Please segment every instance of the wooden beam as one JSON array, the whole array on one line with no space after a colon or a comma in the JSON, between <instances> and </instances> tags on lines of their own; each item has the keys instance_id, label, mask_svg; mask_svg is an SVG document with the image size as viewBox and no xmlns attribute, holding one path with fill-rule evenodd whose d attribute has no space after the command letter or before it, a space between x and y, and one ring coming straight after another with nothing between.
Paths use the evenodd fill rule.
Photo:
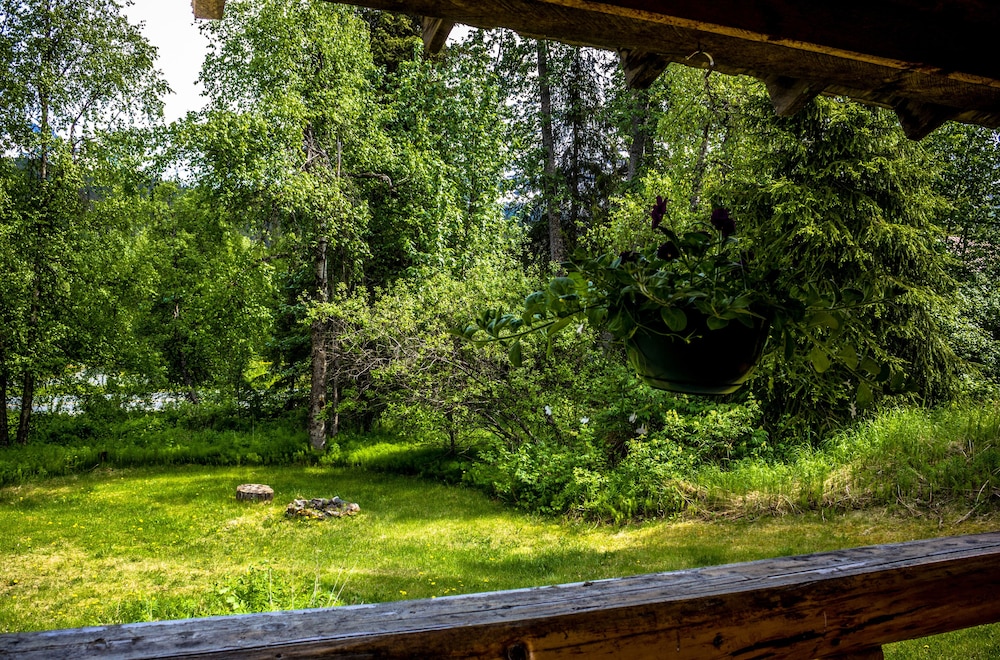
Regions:
<instances>
[{"instance_id":1,"label":"wooden beam","mask_svg":"<svg viewBox=\"0 0 1000 660\"><path fill-rule=\"evenodd\" d=\"M764 81L776 114L785 117L794 115L817 96L822 90L822 85L808 81L789 78L781 76L772 75L767 77Z\"/></svg>"},{"instance_id":2,"label":"wooden beam","mask_svg":"<svg viewBox=\"0 0 1000 660\"><path fill-rule=\"evenodd\" d=\"M196 19L209 19L218 20L223 18L224 14L224 8L225 0L192 0L192 8Z\"/></svg>"},{"instance_id":3,"label":"wooden beam","mask_svg":"<svg viewBox=\"0 0 1000 660\"><path fill-rule=\"evenodd\" d=\"M938 128L946 121L955 117L956 113L953 109L931 104L922 103L910 100L903 100L893 105L904 132L910 139L919 140L926 136Z\"/></svg>"},{"instance_id":4,"label":"wooden beam","mask_svg":"<svg viewBox=\"0 0 1000 660\"><path fill-rule=\"evenodd\" d=\"M633 89L648 89L663 72L670 63L669 59L659 54L635 49L619 49L620 63L628 86Z\"/></svg>"},{"instance_id":5,"label":"wooden beam","mask_svg":"<svg viewBox=\"0 0 1000 660\"><path fill-rule=\"evenodd\" d=\"M659 54L633 49L619 49L620 63L628 86L633 89L648 89L662 73L670 63L669 59Z\"/></svg>"},{"instance_id":6,"label":"wooden beam","mask_svg":"<svg viewBox=\"0 0 1000 660\"><path fill-rule=\"evenodd\" d=\"M548 3L576 9L584 8L606 14L764 43L773 44L901 69L915 68L991 85L1000 85L1000 59L995 57L994 40L1000 25L1000 4L975 0L947 0L931 3L920 0L839 0L835 5L787 0L714 0L710 2L691 2L687 0L537 0L538 4Z\"/></svg>"},{"instance_id":7,"label":"wooden beam","mask_svg":"<svg viewBox=\"0 0 1000 660\"><path fill-rule=\"evenodd\" d=\"M438 18L428 17L422 18L422 32L425 54L433 56L439 54L444 48L448 37L455 24L454 22Z\"/></svg>"},{"instance_id":8,"label":"wooden beam","mask_svg":"<svg viewBox=\"0 0 1000 660\"><path fill-rule=\"evenodd\" d=\"M637 659L772 658L878 658L880 645L998 621L1000 613L1000 532L854 549L673 572L512 591L324 609L94 627L83 629L0 635L0 656L22 660L170 658L235 659L347 657L532 658L624 657Z\"/></svg>"},{"instance_id":9,"label":"wooden beam","mask_svg":"<svg viewBox=\"0 0 1000 660\"><path fill-rule=\"evenodd\" d=\"M719 73L751 75L763 80L774 77L800 81L823 81L824 92L852 97L863 102L892 108L901 99L951 108L955 119L1000 128L1000 59L988 55L989 62L975 67L957 66L952 69L906 58L925 54L923 44L908 50L904 42L924 28L908 34L906 25L940 19L947 35L955 19L941 16L952 9L1000 31L1000 3L976 3L971 0L948 0L930 5L914 0L845 0L846 14L855 21L846 21L840 14L842 4L799 3L788 0L729 1L693 3L686 0L499 0L495 2L473 2L469 0L345 0L351 4L415 13L483 28L508 27L524 35L613 50L655 53L665 60L690 65L703 60L691 57L695 52L709 53ZM854 52L865 48L862 42L827 44L837 31L823 24L827 21L853 33L866 33L876 54ZM963 49L962 40L941 48L946 52L940 62L954 62L949 49ZM880 35L892 33L893 49L884 50L878 43ZM901 8L894 24L889 22L889 6ZM860 13L871 4L871 17L863 22ZM972 31L982 33L981 25Z\"/></svg>"}]
</instances>

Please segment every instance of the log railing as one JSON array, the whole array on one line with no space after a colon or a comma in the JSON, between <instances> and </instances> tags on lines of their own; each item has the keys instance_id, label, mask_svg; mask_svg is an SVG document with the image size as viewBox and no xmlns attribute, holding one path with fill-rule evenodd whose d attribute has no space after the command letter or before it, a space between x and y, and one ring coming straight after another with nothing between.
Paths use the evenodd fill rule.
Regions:
<instances>
[{"instance_id":1,"label":"log railing","mask_svg":"<svg viewBox=\"0 0 1000 660\"><path fill-rule=\"evenodd\" d=\"M530 589L304 611L281 612L0 635L0 658L36 659L139 658L313 658L326 657L502 658L511 659L582 657L657 658L881 658L883 644L1000 621L1000 532L852 549L728 565Z\"/></svg>"}]
</instances>

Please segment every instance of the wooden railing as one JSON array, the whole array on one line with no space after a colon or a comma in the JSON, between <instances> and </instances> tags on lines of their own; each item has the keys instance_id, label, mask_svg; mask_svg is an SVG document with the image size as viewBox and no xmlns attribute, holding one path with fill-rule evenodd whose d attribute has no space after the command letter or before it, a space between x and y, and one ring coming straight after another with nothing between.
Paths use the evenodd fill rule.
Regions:
<instances>
[{"instance_id":1,"label":"wooden railing","mask_svg":"<svg viewBox=\"0 0 1000 660\"><path fill-rule=\"evenodd\" d=\"M36 659L139 658L315 658L324 657L503 658L511 660L576 657L661 658L881 658L883 644L1000 621L1000 532L852 549L745 563L539 588L357 606L0 635L0 658Z\"/></svg>"}]
</instances>

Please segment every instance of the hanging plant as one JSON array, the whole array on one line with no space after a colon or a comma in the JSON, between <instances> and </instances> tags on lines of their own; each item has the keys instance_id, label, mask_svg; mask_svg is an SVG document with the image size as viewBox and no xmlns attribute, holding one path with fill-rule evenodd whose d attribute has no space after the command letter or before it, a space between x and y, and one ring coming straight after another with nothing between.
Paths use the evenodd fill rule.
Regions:
<instances>
[{"instance_id":1,"label":"hanging plant","mask_svg":"<svg viewBox=\"0 0 1000 660\"><path fill-rule=\"evenodd\" d=\"M552 278L546 287L527 296L520 313L487 310L459 333L475 342L501 341L508 345L511 363L521 365L521 337L535 333L551 340L559 332L584 320L597 330L606 331L625 344L627 358L640 377L653 387L695 394L723 394L735 391L746 382L767 350L795 351L804 337L810 347L809 360L816 371L823 372L838 362L859 377L858 404L871 402L871 385L892 375L889 370L843 341L844 331L857 307L886 299L883 293L840 288L830 283L804 283L785 291L776 288L777 277L753 261L738 235L736 222L726 208L716 208L700 229L678 233L666 225L666 202L659 196L650 213L652 228L663 235L662 242L639 250L593 256L580 252L562 266L567 274Z\"/></svg>"}]
</instances>

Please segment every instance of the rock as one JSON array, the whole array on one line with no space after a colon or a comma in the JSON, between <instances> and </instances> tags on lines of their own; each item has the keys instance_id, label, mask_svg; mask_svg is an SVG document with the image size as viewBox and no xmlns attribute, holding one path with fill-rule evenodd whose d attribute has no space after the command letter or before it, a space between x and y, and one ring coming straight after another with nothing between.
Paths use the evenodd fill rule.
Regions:
<instances>
[{"instance_id":1,"label":"rock","mask_svg":"<svg viewBox=\"0 0 1000 660\"><path fill-rule=\"evenodd\" d=\"M336 518L353 515L361 511L358 504L346 502L339 497L329 498L295 499L286 506L286 515L290 517L301 517L319 519Z\"/></svg>"}]
</instances>

